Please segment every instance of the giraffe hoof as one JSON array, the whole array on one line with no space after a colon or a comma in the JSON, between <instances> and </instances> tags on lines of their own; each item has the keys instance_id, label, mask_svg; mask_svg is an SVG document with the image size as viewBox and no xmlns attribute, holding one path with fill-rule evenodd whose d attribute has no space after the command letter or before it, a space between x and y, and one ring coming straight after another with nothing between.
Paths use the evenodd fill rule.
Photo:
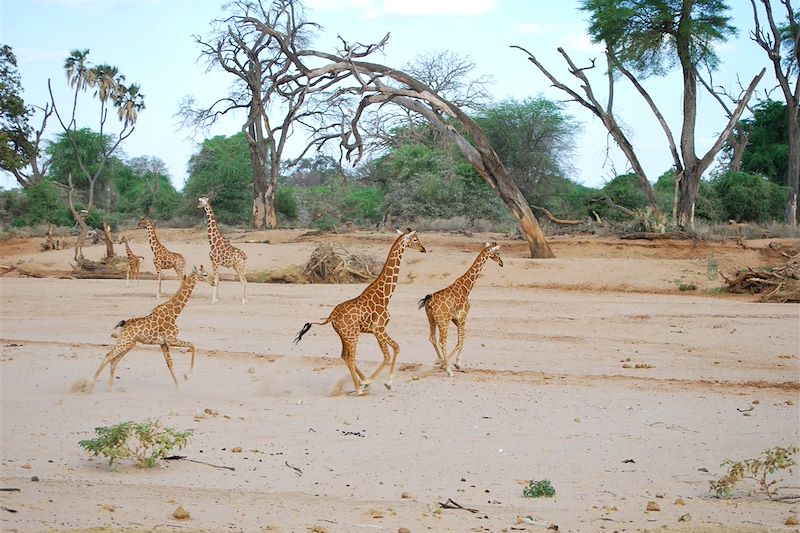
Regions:
<instances>
[{"instance_id":1,"label":"giraffe hoof","mask_svg":"<svg viewBox=\"0 0 800 533\"><path fill-rule=\"evenodd\" d=\"M392 383L390 382L385 382L384 385L388 390L392 390Z\"/></svg>"},{"instance_id":2,"label":"giraffe hoof","mask_svg":"<svg viewBox=\"0 0 800 533\"><path fill-rule=\"evenodd\" d=\"M449 368L446 369L446 370L448 377L453 377L454 375L453 371Z\"/></svg>"},{"instance_id":3,"label":"giraffe hoof","mask_svg":"<svg viewBox=\"0 0 800 533\"><path fill-rule=\"evenodd\" d=\"M460 364L456 363L454 363L453 366L455 369L460 370L461 370L461 368Z\"/></svg>"}]
</instances>

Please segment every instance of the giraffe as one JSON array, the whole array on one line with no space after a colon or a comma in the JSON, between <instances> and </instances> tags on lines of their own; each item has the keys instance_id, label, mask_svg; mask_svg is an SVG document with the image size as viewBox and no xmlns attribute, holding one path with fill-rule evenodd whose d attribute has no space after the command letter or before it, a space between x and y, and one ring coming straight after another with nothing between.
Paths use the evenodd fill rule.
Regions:
<instances>
[{"instance_id":1,"label":"giraffe","mask_svg":"<svg viewBox=\"0 0 800 533\"><path fill-rule=\"evenodd\" d=\"M430 328L429 340L435 349L438 358L437 362L452 378L453 374L449 363L455 353L455 358L453 365L456 369L460 369L460 359L465 333L465 322L470 308L469 295L486 261L492 259L502 267L503 263L498 253L499 247L496 243L487 242L468 270L448 287L427 295L419 301L419 308L425 308ZM447 338L447 331L450 320L456 325L458 337L457 345L449 356L445 357ZM438 327L439 341L436 340L436 331Z\"/></svg>"},{"instance_id":2,"label":"giraffe","mask_svg":"<svg viewBox=\"0 0 800 533\"><path fill-rule=\"evenodd\" d=\"M133 253L129 245L129 240L127 236L123 236L120 241L125 245L127 258L126 287L129 287L134 280L138 286L140 270L140 259L145 259L141 256L138 256Z\"/></svg>"},{"instance_id":3,"label":"giraffe","mask_svg":"<svg viewBox=\"0 0 800 533\"><path fill-rule=\"evenodd\" d=\"M186 380L193 370L196 351L194 344L177 338L178 332L176 321L192 293L197 281L207 281L208 275L201 265L199 271L196 267L189 275L184 276L179 290L166 302L155 307L149 315L120 321L114 328L122 327L119 334L111 333L117 340L113 349L105 355L88 388L89 393L105 367L110 364L108 390L111 391L117 366L121 359L138 343L160 345L168 368L177 388L178 382L173 371L173 363L169 351L170 346L187 348L191 353L190 371L185 375Z\"/></svg>"},{"instance_id":4,"label":"giraffe","mask_svg":"<svg viewBox=\"0 0 800 533\"><path fill-rule=\"evenodd\" d=\"M247 303L246 291L245 264L247 257L243 251L235 247L221 234L213 211L208 198L202 196L198 201L198 208L204 208L207 217L208 235L210 246L210 258L212 265L212 282L213 286L212 299L212 304L218 300L219 271L220 266L233 268L238 275L242 288L242 304Z\"/></svg>"},{"instance_id":5,"label":"giraffe","mask_svg":"<svg viewBox=\"0 0 800 533\"><path fill-rule=\"evenodd\" d=\"M399 346L386 332L386 326L390 319L388 308L389 301L396 286L402 255L406 247L413 248L425 254L426 250L415 233L409 229L405 234L398 229L399 236L390 249L386 262L379 276L357 297L338 304L324 322L306 323L294 338L296 345L313 324L324 325L330 323L340 338L342 346L342 358L347 366L354 384L355 393L358 397L364 393L361 385L368 386L390 362L389 380L383 384L390 390L395 372L395 364L399 351ZM359 333L373 333L383 354L383 360L368 380L355 363ZM386 345L391 347L393 351L391 359Z\"/></svg>"},{"instance_id":6,"label":"giraffe","mask_svg":"<svg viewBox=\"0 0 800 533\"><path fill-rule=\"evenodd\" d=\"M174 269L180 280L184 276L185 268L185 260L181 254L169 250L158 240L153 223L148 217L144 216L139 220L138 228L147 228L149 238L149 242L154 255L153 259L158 281L158 285L156 298L161 298L161 269Z\"/></svg>"}]
</instances>

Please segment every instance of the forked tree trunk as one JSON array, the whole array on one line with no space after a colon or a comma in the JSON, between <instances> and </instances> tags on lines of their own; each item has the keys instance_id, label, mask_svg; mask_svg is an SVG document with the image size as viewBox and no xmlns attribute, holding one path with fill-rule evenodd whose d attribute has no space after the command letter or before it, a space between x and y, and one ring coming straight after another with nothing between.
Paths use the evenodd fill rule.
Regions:
<instances>
[{"instance_id":1,"label":"forked tree trunk","mask_svg":"<svg viewBox=\"0 0 800 533\"><path fill-rule=\"evenodd\" d=\"M785 209L785 223L793 227L797 227L797 221L798 187L800 179L800 110L794 110L794 116L791 115L792 110L789 110L789 143L788 166L787 184L789 191L788 197Z\"/></svg>"}]
</instances>

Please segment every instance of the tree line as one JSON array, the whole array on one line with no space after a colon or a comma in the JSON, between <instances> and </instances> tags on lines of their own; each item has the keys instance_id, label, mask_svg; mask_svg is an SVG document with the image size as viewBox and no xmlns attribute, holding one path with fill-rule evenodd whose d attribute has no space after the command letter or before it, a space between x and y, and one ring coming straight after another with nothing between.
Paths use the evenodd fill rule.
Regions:
<instances>
[{"instance_id":1,"label":"tree line","mask_svg":"<svg viewBox=\"0 0 800 533\"><path fill-rule=\"evenodd\" d=\"M530 206L575 195L566 193L564 168L569 162L569 133L578 127L561 105L539 98L507 104L491 102L473 63L452 53L428 54L400 68L374 62L374 58L388 45L389 35L374 44L351 43L341 36L337 51L312 49L317 24L306 19L301 0L239 0L228 3L225 14L212 22L211 37L195 39L209 68L220 68L236 79L229 93L207 108L188 96L179 109L187 127L206 127L228 112L245 116L240 135L248 149L249 173L229 200L250 205L250 224L256 228L277 226L279 207L297 202L294 188L280 171L305 158L309 150L337 146L343 160L360 164L357 179L345 181L375 191L358 193L384 202L384 216L406 216L416 204L399 200L409 190L429 190L418 202L436 217L445 199L461 198L464 205L476 198L492 212L501 204L527 241L533 257L553 256ZM552 84L599 118L630 163L631 173L649 208L676 227L690 228L705 209L699 204L705 176L721 150L729 152L732 174L716 176L714 190L728 196L748 183L752 191L769 190L769 198L782 198L786 223L796 224L800 146L797 72L800 54L797 14L788 0L779 2L786 14L777 13L769 0L751 0L754 23L751 40L765 51L765 65L774 71L784 102L761 101L754 106L751 99L765 72L761 70L738 95L725 94L709 80L720 65L714 49L735 33L724 0L583 0L580 8L590 15L589 32L595 42L605 45L607 102L601 102L589 78L596 65L577 66L565 49L558 49L580 86L578 90L555 78L530 50L515 45ZM88 185L88 208L93 208L96 183L122 141L131 134L144 101L137 85L127 83L116 67L90 64L87 51L75 50L64 62L68 80L76 95L71 114L60 111L55 99L38 109L44 121L38 130L26 123L33 110L4 95L3 168L13 173L23 187L34 187L56 169L45 169L47 150L39 144L49 115L55 114L76 163L63 187L73 190L72 176ZM659 198L613 108L613 86L623 81L631 84L648 104L665 135L665 148L673 155L671 203ZM752 124L775 105L783 105L781 132L786 132L785 164L759 168L749 154L766 139L753 137ZM683 115L680 133L675 137L643 83L649 78L661 76L675 66L681 68ZM715 143L705 154L695 153L695 129L698 92L703 88L714 94L728 116ZM101 111L96 149L101 158L93 171L77 143L79 132L74 116L78 93L91 90ZM231 139L208 139L190 162L192 173L183 191L210 193L196 177L219 163L208 156ZM298 127L308 132L308 145L295 161L285 161L286 138ZM13 96L19 81L10 49L3 47L3 90ZM393 174L380 175L383 165L412 164L407 183ZM112 136L104 131L108 109L117 111L120 130ZM155 178L147 207L169 191ZM526 130L531 124L513 122L527 112L538 120L533 131ZM239 156L225 163L234 166L246 163ZM531 151L525 144L533 140L542 142ZM755 181L746 174L748 169L760 173ZM752 118L741 120L746 109L753 111ZM772 190L772 182L786 188ZM468 213L481 213L476 205Z\"/></svg>"}]
</instances>

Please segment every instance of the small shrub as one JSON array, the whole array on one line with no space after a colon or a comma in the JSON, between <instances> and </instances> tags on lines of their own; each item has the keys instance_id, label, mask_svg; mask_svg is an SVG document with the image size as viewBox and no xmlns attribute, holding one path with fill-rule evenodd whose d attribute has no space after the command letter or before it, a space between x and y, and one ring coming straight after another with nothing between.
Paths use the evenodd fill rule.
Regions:
<instances>
[{"instance_id":1,"label":"small shrub","mask_svg":"<svg viewBox=\"0 0 800 533\"><path fill-rule=\"evenodd\" d=\"M530 480L523 490L523 496L528 498L551 497L555 495L556 491L552 486L550 481L546 479L541 480Z\"/></svg>"},{"instance_id":2,"label":"small shrub","mask_svg":"<svg viewBox=\"0 0 800 533\"><path fill-rule=\"evenodd\" d=\"M764 492L771 500L775 498L778 487L775 486L780 480L768 480L769 476L782 469L788 469L796 464L792 457L800 451L800 447L776 447L763 451L759 457L740 461L725 460L720 466L728 468L728 472L718 480L710 481L710 489L718 498L729 497L734 486L742 480L749 479L757 482L759 490Z\"/></svg>"},{"instance_id":3,"label":"small shrub","mask_svg":"<svg viewBox=\"0 0 800 533\"><path fill-rule=\"evenodd\" d=\"M95 427L97 438L79 441L79 445L95 456L102 455L109 458L109 465L116 460L128 459L133 461L138 468L150 468L154 466L170 452L173 447L183 448L186 444L191 431L180 432L168 427L162 427L157 420L149 420L143 423L137 423L130 421L123 422L109 427Z\"/></svg>"}]
</instances>

